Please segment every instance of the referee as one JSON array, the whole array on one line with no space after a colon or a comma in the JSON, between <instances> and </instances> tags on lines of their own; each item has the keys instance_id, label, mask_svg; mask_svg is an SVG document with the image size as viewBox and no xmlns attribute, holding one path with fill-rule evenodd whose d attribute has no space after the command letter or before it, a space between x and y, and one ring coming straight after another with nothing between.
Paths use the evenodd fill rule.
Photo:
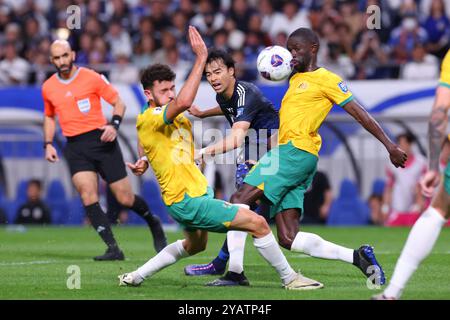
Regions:
<instances>
[{"instance_id":1,"label":"referee","mask_svg":"<svg viewBox=\"0 0 450 320\"><path fill-rule=\"evenodd\" d=\"M148 206L144 200L133 192L126 171L121 151L116 136L126 107L117 92L105 77L87 68L78 67L74 65L75 55L67 41L57 40L52 43L50 50L50 60L58 71L45 82L42 88L45 112L44 123L44 144L46 160L53 163L59 160L56 150L52 144L55 132L55 116L58 116L59 121L63 134L67 139L65 155L69 165L74 185L81 197L86 213L94 228L108 247L105 254L94 257L94 260L124 260L124 254L119 248L111 229L109 220L99 204L97 172L107 182L112 192L120 204L136 212L146 221L153 235L154 244L156 251L162 250L167 244L165 235L158 217L151 214ZM111 122L108 124L102 112L100 97L115 107Z\"/></svg>"}]
</instances>

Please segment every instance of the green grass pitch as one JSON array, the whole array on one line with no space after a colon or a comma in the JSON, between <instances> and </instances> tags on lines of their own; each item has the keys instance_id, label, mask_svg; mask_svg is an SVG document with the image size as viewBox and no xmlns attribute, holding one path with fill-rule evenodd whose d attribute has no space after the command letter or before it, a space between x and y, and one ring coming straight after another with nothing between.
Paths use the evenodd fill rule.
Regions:
<instances>
[{"instance_id":1,"label":"green grass pitch","mask_svg":"<svg viewBox=\"0 0 450 320\"><path fill-rule=\"evenodd\" d=\"M251 287L216 288L203 286L205 282L215 278L211 276L201 277L188 277L183 274L183 267L187 264L208 262L215 256L223 241L224 235L210 233L207 250L199 255L185 259L165 269L146 281L138 288L118 287L117 275L134 269L142 264L155 254L149 232L145 227L115 227L114 232L126 256L126 260L118 262L93 262L92 257L104 252L105 248L102 242L90 227L71 228L63 227L27 228L27 232L16 232L2 226L0 230L0 299L169 299L179 300L216 299L246 300L271 299L367 299L381 290L369 290L366 284L366 279L358 268L342 262L311 258L301 254L283 250L294 269L300 269L304 275L321 281L325 286L322 290L299 292L283 290L276 273L259 255L248 237L245 259L246 273L251 283ZM304 227L303 231L316 233L328 240L354 249L365 243L374 245L378 260L384 268L388 279L392 274L394 266L409 232L408 228L377 228L373 227L357 228ZM450 299L450 246L450 228L444 228L432 253L420 267L413 277L404 293L403 299ZM68 289L67 282L70 275L67 271L70 265L80 266L80 289ZM170 243L183 237L181 232L167 232Z\"/></svg>"}]
</instances>

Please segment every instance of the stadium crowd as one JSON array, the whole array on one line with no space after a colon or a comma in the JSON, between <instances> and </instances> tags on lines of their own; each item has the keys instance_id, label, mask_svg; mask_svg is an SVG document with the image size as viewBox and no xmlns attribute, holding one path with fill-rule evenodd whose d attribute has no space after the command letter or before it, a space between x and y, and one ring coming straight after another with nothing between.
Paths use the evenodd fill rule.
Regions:
<instances>
[{"instance_id":1,"label":"stadium crowd","mask_svg":"<svg viewBox=\"0 0 450 320\"><path fill-rule=\"evenodd\" d=\"M115 83L137 83L140 69L151 63L159 62L169 64L176 73L178 79L183 79L188 73L194 57L186 40L187 27L191 24L197 27L204 37L207 45L230 50L238 66L237 75L241 80L253 81L258 79L255 63L259 51L266 46L278 44L284 46L289 33L301 26L310 27L320 35L321 47L318 63L348 79L378 79L382 78L435 79L438 75L440 62L450 44L450 6L447 0L312 0L283 1L279 0L108 0L62 0L58 1L42 0L0 0L0 86L23 84L41 84L53 70L49 65L48 59L50 42L57 38L67 38L77 53L76 64L85 65L105 74ZM67 20L72 11L68 12L67 8L75 3L80 9L80 28L68 30ZM380 7L380 29L367 29L367 21L374 17L365 11L372 4Z\"/></svg>"}]
</instances>

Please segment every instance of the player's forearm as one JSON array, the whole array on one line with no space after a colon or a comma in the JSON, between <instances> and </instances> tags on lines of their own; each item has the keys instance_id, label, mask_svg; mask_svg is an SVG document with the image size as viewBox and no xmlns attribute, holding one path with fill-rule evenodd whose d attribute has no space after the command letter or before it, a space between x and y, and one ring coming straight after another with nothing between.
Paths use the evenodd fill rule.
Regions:
<instances>
[{"instance_id":1,"label":"player's forearm","mask_svg":"<svg viewBox=\"0 0 450 320\"><path fill-rule=\"evenodd\" d=\"M142 145L138 139L137 147L138 153L139 158L141 158L145 156L146 156L145 153L144 149L143 149Z\"/></svg>"},{"instance_id":2,"label":"player's forearm","mask_svg":"<svg viewBox=\"0 0 450 320\"><path fill-rule=\"evenodd\" d=\"M429 123L429 169L438 172L439 170L439 159L442 145L445 135L446 128L447 122L447 109L443 106L437 105L433 109L430 116Z\"/></svg>"},{"instance_id":3,"label":"player's forearm","mask_svg":"<svg viewBox=\"0 0 450 320\"><path fill-rule=\"evenodd\" d=\"M386 148L389 152L390 149L395 147L394 143L391 141L379 124L365 109L355 102L351 100L345 107L347 112L349 112L362 126L382 143ZM351 105L348 107L347 109L347 105Z\"/></svg>"},{"instance_id":4,"label":"player's forearm","mask_svg":"<svg viewBox=\"0 0 450 320\"><path fill-rule=\"evenodd\" d=\"M235 149L239 147L243 144L245 138L246 132L247 131L241 130L233 130L231 135L227 136L225 139L220 141L213 145L207 147L203 149L204 154L211 155L221 154Z\"/></svg>"},{"instance_id":5,"label":"player's forearm","mask_svg":"<svg viewBox=\"0 0 450 320\"><path fill-rule=\"evenodd\" d=\"M56 123L54 118L47 116L45 116L44 119L44 123L43 127L44 131L44 141L47 142L51 142L53 141L56 128Z\"/></svg>"},{"instance_id":6,"label":"player's forearm","mask_svg":"<svg viewBox=\"0 0 450 320\"><path fill-rule=\"evenodd\" d=\"M222 109L218 106L216 107L202 111L201 118L205 118L210 117L223 115L223 113Z\"/></svg>"}]
</instances>

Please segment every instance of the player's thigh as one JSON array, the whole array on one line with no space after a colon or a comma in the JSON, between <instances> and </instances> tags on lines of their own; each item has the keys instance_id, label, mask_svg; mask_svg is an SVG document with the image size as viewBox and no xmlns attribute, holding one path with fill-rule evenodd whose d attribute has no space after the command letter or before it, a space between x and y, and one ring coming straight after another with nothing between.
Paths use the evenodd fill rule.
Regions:
<instances>
[{"instance_id":1,"label":"player's thigh","mask_svg":"<svg viewBox=\"0 0 450 320\"><path fill-rule=\"evenodd\" d=\"M171 216L182 225L189 230L194 230L198 229L221 233L226 233L239 208L240 207L227 202L213 198L213 192L211 188L208 188L208 192L202 196L196 197L191 197L186 194L184 199L167 207Z\"/></svg>"},{"instance_id":2,"label":"player's thigh","mask_svg":"<svg viewBox=\"0 0 450 320\"><path fill-rule=\"evenodd\" d=\"M184 231L185 237L185 241L183 242L183 246L186 251L191 255L195 254L204 250L205 250L207 244L208 236L208 232L205 230L194 230L190 231L186 230Z\"/></svg>"},{"instance_id":3,"label":"player's thigh","mask_svg":"<svg viewBox=\"0 0 450 320\"><path fill-rule=\"evenodd\" d=\"M256 237L261 237L268 234L270 232L270 228L264 217L263 217L252 211L244 208L239 208L234 218L231 222L229 226L229 230L236 230L249 232L251 234Z\"/></svg>"},{"instance_id":4,"label":"player's thigh","mask_svg":"<svg viewBox=\"0 0 450 320\"><path fill-rule=\"evenodd\" d=\"M72 176L72 180L75 187L82 199L83 205L88 205L93 203L98 202L98 178L96 172L90 171L81 171L76 173Z\"/></svg>"},{"instance_id":5,"label":"player's thigh","mask_svg":"<svg viewBox=\"0 0 450 320\"><path fill-rule=\"evenodd\" d=\"M312 177L316 171L317 163L317 157L309 153L299 149L288 143L271 150L255 165L244 180L245 183L255 186L264 191L264 195L273 205L277 206L288 192L296 187L310 183Z\"/></svg>"},{"instance_id":6,"label":"player's thigh","mask_svg":"<svg viewBox=\"0 0 450 320\"><path fill-rule=\"evenodd\" d=\"M115 141L105 143L100 147L96 149L92 156L96 160L98 172L107 183L111 184L124 178L127 177L126 169L122 154L118 141L114 140Z\"/></svg>"}]
</instances>

